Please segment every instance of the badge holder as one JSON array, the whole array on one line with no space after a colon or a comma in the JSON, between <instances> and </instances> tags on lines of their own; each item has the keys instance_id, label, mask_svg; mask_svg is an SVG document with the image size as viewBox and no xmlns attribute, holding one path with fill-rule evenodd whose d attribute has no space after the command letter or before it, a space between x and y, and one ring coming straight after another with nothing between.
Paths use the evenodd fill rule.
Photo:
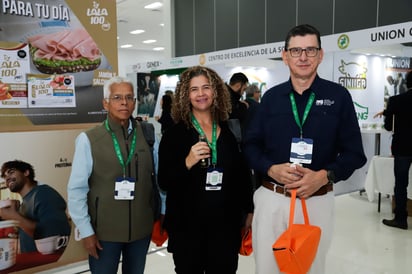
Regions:
<instances>
[{"instance_id":1,"label":"badge holder","mask_svg":"<svg viewBox=\"0 0 412 274\"><path fill-rule=\"evenodd\" d=\"M208 191L220 191L222 186L223 172L223 170L218 168L209 168L207 172L206 180L206 184L205 189Z\"/></svg>"},{"instance_id":2,"label":"badge holder","mask_svg":"<svg viewBox=\"0 0 412 274\"><path fill-rule=\"evenodd\" d=\"M292 138L291 150L290 157L290 162L295 163L297 163L310 164L312 160L313 146L313 139L305 138Z\"/></svg>"},{"instance_id":3,"label":"badge holder","mask_svg":"<svg viewBox=\"0 0 412 274\"><path fill-rule=\"evenodd\" d=\"M115 200L133 200L134 198L135 182L135 178L121 177L116 179L115 186L114 196Z\"/></svg>"}]
</instances>

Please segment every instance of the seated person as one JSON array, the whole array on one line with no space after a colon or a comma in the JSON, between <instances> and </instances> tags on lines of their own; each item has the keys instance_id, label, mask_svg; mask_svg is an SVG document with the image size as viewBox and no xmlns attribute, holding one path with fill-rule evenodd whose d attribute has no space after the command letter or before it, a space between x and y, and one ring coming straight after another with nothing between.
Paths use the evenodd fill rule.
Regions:
<instances>
[{"instance_id":1,"label":"seated person","mask_svg":"<svg viewBox=\"0 0 412 274\"><path fill-rule=\"evenodd\" d=\"M18 222L21 253L37 251L34 239L35 240L57 235L66 236L70 236L71 228L66 212L66 203L64 199L56 190L49 186L44 184L39 185L35 179L35 173L31 164L18 160L5 162L1 168L1 175L10 191L19 194L22 198L22 204L17 200L12 200L10 205L6 207L0 208L0 218L3 220L14 220Z\"/></svg>"}]
</instances>

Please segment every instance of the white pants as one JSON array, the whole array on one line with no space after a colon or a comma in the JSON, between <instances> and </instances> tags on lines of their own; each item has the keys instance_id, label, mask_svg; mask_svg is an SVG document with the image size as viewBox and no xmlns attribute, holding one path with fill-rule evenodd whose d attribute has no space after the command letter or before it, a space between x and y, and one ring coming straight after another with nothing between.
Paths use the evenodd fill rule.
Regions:
<instances>
[{"instance_id":1,"label":"white pants","mask_svg":"<svg viewBox=\"0 0 412 274\"><path fill-rule=\"evenodd\" d=\"M272 246L276 240L288 227L290 208L290 198L261 186L256 191L254 195L254 203L255 207L252 228L252 240L256 269L256 274L273 274L280 273L273 253ZM332 190L325 195L310 197L306 202L309 218L309 223L321 227L321 238L315 259L309 273L314 274L325 274L325 265L326 255L331 243L334 225L334 194ZM304 223L301 202L298 198L296 201L294 223Z\"/></svg>"}]
</instances>

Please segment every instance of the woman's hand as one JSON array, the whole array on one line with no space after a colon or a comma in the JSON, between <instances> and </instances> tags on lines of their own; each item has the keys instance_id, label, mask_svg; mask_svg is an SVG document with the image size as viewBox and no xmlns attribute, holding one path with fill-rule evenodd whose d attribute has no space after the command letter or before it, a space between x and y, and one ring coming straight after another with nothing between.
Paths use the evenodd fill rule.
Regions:
<instances>
[{"instance_id":1,"label":"woman's hand","mask_svg":"<svg viewBox=\"0 0 412 274\"><path fill-rule=\"evenodd\" d=\"M185 162L186 164L187 169L189 170L202 159L205 159L210 157L210 148L206 142L198 142L192 146L190 151L186 158Z\"/></svg>"}]
</instances>

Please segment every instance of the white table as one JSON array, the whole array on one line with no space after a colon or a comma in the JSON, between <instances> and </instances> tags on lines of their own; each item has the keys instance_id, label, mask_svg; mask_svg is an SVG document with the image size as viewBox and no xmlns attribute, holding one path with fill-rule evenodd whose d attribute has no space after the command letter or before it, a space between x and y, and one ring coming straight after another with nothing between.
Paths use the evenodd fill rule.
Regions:
<instances>
[{"instance_id":1,"label":"white table","mask_svg":"<svg viewBox=\"0 0 412 274\"><path fill-rule=\"evenodd\" d=\"M383 130L381 126L380 128L374 129L369 129L371 128L365 129L361 129L361 133L371 134L375 134L375 152L374 150L375 155L379 155L380 154L380 150L381 134L385 132L387 132L384 128Z\"/></svg>"},{"instance_id":2,"label":"white table","mask_svg":"<svg viewBox=\"0 0 412 274\"><path fill-rule=\"evenodd\" d=\"M394 164L394 158L392 157L373 156L370 162L368 172L366 176L364 189L367 195L369 201L373 201L375 197L375 192L379 192L378 211L380 211L380 200L381 194L386 194L393 195L394 191L394 187L395 181L393 168ZM412 199L412 166L409 171L408 199Z\"/></svg>"}]
</instances>

